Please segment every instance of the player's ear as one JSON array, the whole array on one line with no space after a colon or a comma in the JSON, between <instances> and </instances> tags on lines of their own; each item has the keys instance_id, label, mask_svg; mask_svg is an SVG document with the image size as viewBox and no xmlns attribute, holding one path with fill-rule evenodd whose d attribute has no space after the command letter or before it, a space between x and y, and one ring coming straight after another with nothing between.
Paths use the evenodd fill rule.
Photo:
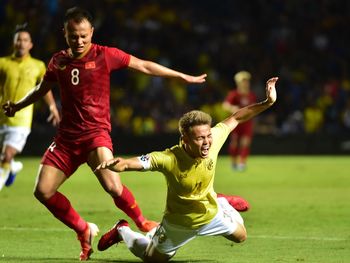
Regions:
<instances>
[{"instance_id":1,"label":"player's ear","mask_svg":"<svg viewBox=\"0 0 350 263\"><path fill-rule=\"evenodd\" d=\"M185 134L184 133L181 137L181 139L183 142L183 143L187 144L189 141L189 139L187 135Z\"/></svg>"},{"instance_id":2,"label":"player's ear","mask_svg":"<svg viewBox=\"0 0 350 263\"><path fill-rule=\"evenodd\" d=\"M29 49L30 51L33 47L33 43L34 42L30 41Z\"/></svg>"}]
</instances>

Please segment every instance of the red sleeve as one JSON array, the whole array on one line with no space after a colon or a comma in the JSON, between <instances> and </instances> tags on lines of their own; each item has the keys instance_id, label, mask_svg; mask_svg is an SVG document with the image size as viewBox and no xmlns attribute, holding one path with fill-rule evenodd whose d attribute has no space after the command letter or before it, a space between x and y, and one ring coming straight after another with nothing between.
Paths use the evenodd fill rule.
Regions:
<instances>
[{"instance_id":1,"label":"red sleeve","mask_svg":"<svg viewBox=\"0 0 350 263\"><path fill-rule=\"evenodd\" d=\"M236 92L232 90L232 91L229 92L225 99L225 101L233 105L235 101L236 95L237 93Z\"/></svg>"},{"instance_id":2,"label":"red sleeve","mask_svg":"<svg viewBox=\"0 0 350 263\"><path fill-rule=\"evenodd\" d=\"M105 52L105 57L107 65L110 71L118 69L127 67L129 64L131 55L117 48L111 47L106 47Z\"/></svg>"},{"instance_id":3,"label":"red sleeve","mask_svg":"<svg viewBox=\"0 0 350 263\"><path fill-rule=\"evenodd\" d=\"M54 61L54 57L53 59L52 57L49 63L45 74L43 79L46 81L53 82L57 81L57 78L55 72L56 68L53 61Z\"/></svg>"}]
</instances>

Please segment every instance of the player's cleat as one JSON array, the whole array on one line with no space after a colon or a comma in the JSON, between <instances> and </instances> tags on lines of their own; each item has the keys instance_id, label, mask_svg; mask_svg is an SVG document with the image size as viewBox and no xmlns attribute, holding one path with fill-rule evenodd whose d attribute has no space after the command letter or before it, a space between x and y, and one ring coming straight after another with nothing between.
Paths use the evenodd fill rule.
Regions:
<instances>
[{"instance_id":1,"label":"player's cleat","mask_svg":"<svg viewBox=\"0 0 350 263\"><path fill-rule=\"evenodd\" d=\"M23 164L19 161L12 161L11 164L11 170L9 175L5 183L5 186L9 187L10 186L13 184L17 174L19 172L23 169Z\"/></svg>"},{"instance_id":2,"label":"player's cleat","mask_svg":"<svg viewBox=\"0 0 350 263\"><path fill-rule=\"evenodd\" d=\"M250 207L249 203L243 198L239 196L231 195L225 195L225 197L231 206L237 210L237 211L242 212L247 211Z\"/></svg>"},{"instance_id":3,"label":"player's cleat","mask_svg":"<svg viewBox=\"0 0 350 263\"><path fill-rule=\"evenodd\" d=\"M12 172L13 171L11 171L5 183L5 186L8 187L12 185L13 184L17 174Z\"/></svg>"},{"instance_id":4,"label":"player's cleat","mask_svg":"<svg viewBox=\"0 0 350 263\"><path fill-rule=\"evenodd\" d=\"M240 172L242 172L246 170L246 165L244 163L240 163L238 164L234 164L232 165L234 170Z\"/></svg>"},{"instance_id":5,"label":"player's cleat","mask_svg":"<svg viewBox=\"0 0 350 263\"><path fill-rule=\"evenodd\" d=\"M82 234L78 235L78 240L79 240L81 244L80 261L85 261L89 259L91 254L93 253L92 244L94 237L97 236L97 235L99 231L98 226L93 223L87 223L87 227L85 231Z\"/></svg>"},{"instance_id":6,"label":"player's cleat","mask_svg":"<svg viewBox=\"0 0 350 263\"><path fill-rule=\"evenodd\" d=\"M122 241L122 237L120 235L118 231L119 228L123 226L129 226L128 222L127 221L122 219L123 220L120 220L106 233L101 237L98 243L98 249L99 251L103 251L107 249L112 246L112 245L117 244Z\"/></svg>"},{"instance_id":7,"label":"player's cleat","mask_svg":"<svg viewBox=\"0 0 350 263\"><path fill-rule=\"evenodd\" d=\"M144 232L148 232L155 228L159 225L159 223L154 221L148 220L147 219L145 220L140 224L142 225L137 224L137 228L138 227L140 231Z\"/></svg>"}]
</instances>

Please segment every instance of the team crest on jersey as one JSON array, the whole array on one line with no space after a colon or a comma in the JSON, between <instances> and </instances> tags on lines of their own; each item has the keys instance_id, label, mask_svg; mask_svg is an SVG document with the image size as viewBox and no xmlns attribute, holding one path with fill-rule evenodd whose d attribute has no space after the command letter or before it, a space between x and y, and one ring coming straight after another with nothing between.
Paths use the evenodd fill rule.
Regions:
<instances>
[{"instance_id":1,"label":"team crest on jersey","mask_svg":"<svg viewBox=\"0 0 350 263\"><path fill-rule=\"evenodd\" d=\"M95 61L88 61L90 62L86 62L85 65L85 69L92 69L96 68Z\"/></svg>"},{"instance_id":2,"label":"team crest on jersey","mask_svg":"<svg viewBox=\"0 0 350 263\"><path fill-rule=\"evenodd\" d=\"M179 173L178 177L181 179L183 179L187 177L189 175L186 173Z\"/></svg>"},{"instance_id":3,"label":"team crest on jersey","mask_svg":"<svg viewBox=\"0 0 350 263\"><path fill-rule=\"evenodd\" d=\"M149 154L145 155L140 156L140 160L143 162L148 162L150 158Z\"/></svg>"},{"instance_id":4,"label":"team crest on jersey","mask_svg":"<svg viewBox=\"0 0 350 263\"><path fill-rule=\"evenodd\" d=\"M213 160L211 159L209 159L207 163L207 166L208 170L212 170L214 165Z\"/></svg>"}]
</instances>

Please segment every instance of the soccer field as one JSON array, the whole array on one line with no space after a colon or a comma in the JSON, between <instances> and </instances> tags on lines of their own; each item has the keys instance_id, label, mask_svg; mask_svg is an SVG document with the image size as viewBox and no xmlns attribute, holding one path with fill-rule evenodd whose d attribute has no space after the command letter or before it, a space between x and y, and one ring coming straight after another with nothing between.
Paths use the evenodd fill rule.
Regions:
<instances>
[{"instance_id":1,"label":"soccer field","mask_svg":"<svg viewBox=\"0 0 350 263\"><path fill-rule=\"evenodd\" d=\"M248 171L239 174L231 169L228 157L221 155L217 168L215 186L217 192L241 195L251 203L251 210L242 214L248 233L248 239L242 244L231 243L222 237L199 237L178 251L172 262L247 262L251 263L292 262L342 263L350 262L350 156L286 156L282 157L272 156L251 156L248 165ZM38 158L23 158L17 158L23 162L24 168L12 187L3 189L0 194L0 262L77 262L80 250L79 243L74 233L51 215L32 195L32 191L39 162ZM100 234L108 230L118 218L127 218L123 213L115 208L112 200L102 189L97 180L87 166L83 166L60 189L70 200L74 206L86 220L96 223L100 229ZM149 219L160 220L164 206L165 192L165 182L161 174L155 173L126 172L122 176L122 181L132 190L145 214ZM96 246L99 236L94 243L95 251L90 262L141 262L132 255L123 243L104 252L97 251Z\"/></svg>"}]
</instances>

